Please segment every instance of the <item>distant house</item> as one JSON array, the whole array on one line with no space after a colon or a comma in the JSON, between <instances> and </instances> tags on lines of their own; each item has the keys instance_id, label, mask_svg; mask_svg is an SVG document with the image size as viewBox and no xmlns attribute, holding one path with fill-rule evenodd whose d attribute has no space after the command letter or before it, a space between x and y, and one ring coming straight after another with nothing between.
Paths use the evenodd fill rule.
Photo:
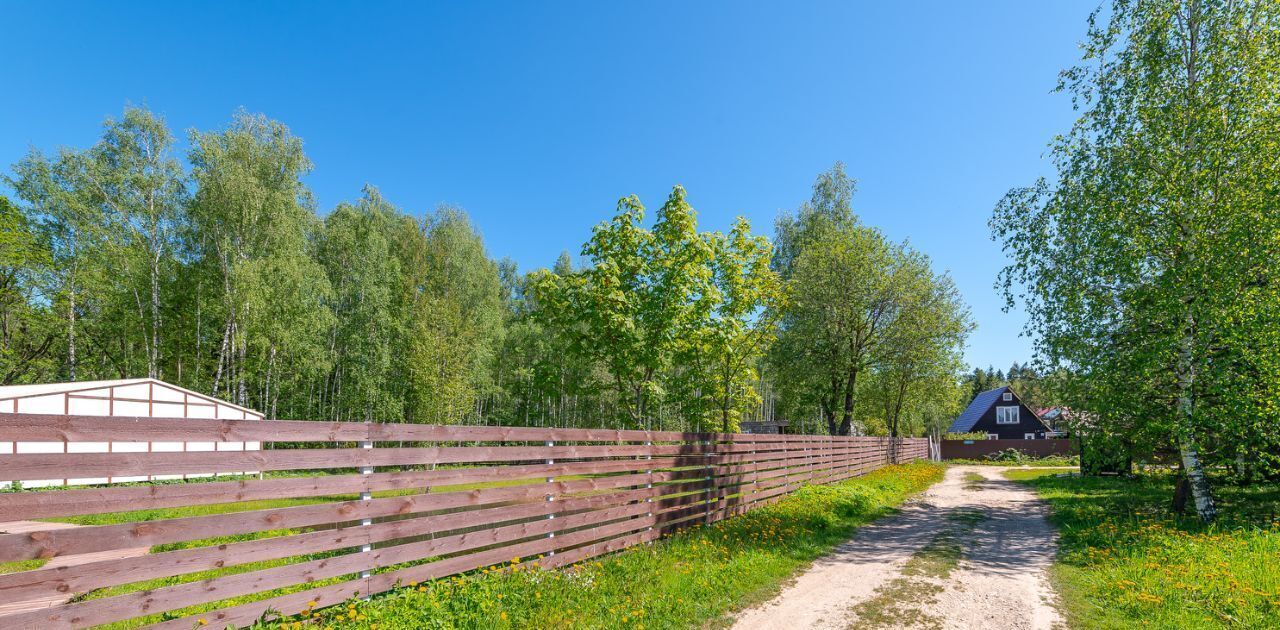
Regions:
<instances>
[{"instance_id":1,"label":"distant house","mask_svg":"<svg viewBox=\"0 0 1280 630\"><path fill-rule=\"evenodd\" d=\"M1049 437L1061 437L1065 436L1069 425L1068 421L1074 416L1068 407L1057 406L1055 407L1049 407L1038 410L1036 414L1050 430Z\"/></svg>"},{"instance_id":2,"label":"distant house","mask_svg":"<svg viewBox=\"0 0 1280 630\"><path fill-rule=\"evenodd\" d=\"M955 419L947 431L951 433L985 433L988 439L1045 439L1050 430L1034 412L1024 404L1017 395L1007 386L979 393L963 413Z\"/></svg>"}]
</instances>

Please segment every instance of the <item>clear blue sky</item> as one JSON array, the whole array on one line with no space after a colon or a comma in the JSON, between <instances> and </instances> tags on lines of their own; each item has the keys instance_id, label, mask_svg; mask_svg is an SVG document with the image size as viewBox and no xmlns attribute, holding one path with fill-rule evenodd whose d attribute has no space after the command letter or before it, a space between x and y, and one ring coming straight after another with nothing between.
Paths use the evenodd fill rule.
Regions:
<instances>
[{"instance_id":1,"label":"clear blue sky","mask_svg":"<svg viewBox=\"0 0 1280 630\"><path fill-rule=\"evenodd\" d=\"M30 147L87 146L97 138L101 121L131 101L161 112L175 130L221 128L239 106L282 120L303 138L316 170L307 178L323 213L370 182L407 211L420 213L446 201L464 207L479 227L493 256L512 256L524 268L549 265L562 249L576 254L592 226L610 215L618 198L634 192L655 209L674 183L685 185L705 229L725 229L739 213L770 235L774 216L806 199L814 176L840 159L859 181L856 211L895 239L908 239L954 275L979 324L966 355L971 364L1003 367L1030 358L1031 342L1019 337L1024 315L1003 313L992 283L1004 260L985 223L1005 190L1050 173L1044 148L1073 118L1068 96L1051 93L1059 70L1075 62L1093 2L1019 2L739 2L413 3L106 3L4 2L5 31L0 40L0 165L11 165Z\"/></svg>"}]
</instances>

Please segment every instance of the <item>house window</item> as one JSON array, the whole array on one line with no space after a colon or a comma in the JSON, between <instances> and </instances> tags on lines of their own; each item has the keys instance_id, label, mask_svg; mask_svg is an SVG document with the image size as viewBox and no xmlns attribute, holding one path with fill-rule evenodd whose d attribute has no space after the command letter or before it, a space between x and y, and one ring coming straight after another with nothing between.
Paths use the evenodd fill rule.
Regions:
<instances>
[{"instance_id":1,"label":"house window","mask_svg":"<svg viewBox=\"0 0 1280 630\"><path fill-rule=\"evenodd\" d=\"M1003 401L1011 401L1012 399L1012 394L1008 392L1005 392L1002 397Z\"/></svg>"},{"instance_id":2,"label":"house window","mask_svg":"<svg viewBox=\"0 0 1280 630\"><path fill-rule=\"evenodd\" d=\"M999 439L999 435L995 433L988 433L987 435L987 439L990 440L997 440Z\"/></svg>"},{"instance_id":3,"label":"house window","mask_svg":"<svg viewBox=\"0 0 1280 630\"><path fill-rule=\"evenodd\" d=\"M1000 406L996 408L996 418L997 424L1018 424L1020 420L1019 413L1019 406L1014 405L1012 406Z\"/></svg>"},{"instance_id":4,"label":"house window","mask_svg":"<svg viewBox=\"0 0 1280 630\"><path fill-rule=\"evenodd\" d=\"M1024 439L1028 440L1032 440L1037 438L1035 433L1025 433L1024 435Z\"/></svg>"}]
</instances>

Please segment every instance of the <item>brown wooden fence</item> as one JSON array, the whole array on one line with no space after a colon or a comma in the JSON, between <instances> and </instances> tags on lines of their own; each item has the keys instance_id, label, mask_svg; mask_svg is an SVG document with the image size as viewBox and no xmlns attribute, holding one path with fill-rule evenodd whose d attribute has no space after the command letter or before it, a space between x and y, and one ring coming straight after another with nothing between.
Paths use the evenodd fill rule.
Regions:
<instances>
[{"instance_id":1,"label":"brown wooden fence","mask_svg":"<svg viewBox=\"0 0 1280 630\"><path fill-rule=\"evenodd\" d=\"M0 454L0 480L264 471L259 477L0 493L0 521L24 521L202 505L201 514L175 518L123 515L101 525L71 527L58 523L28 523L0 534L0 562L53 558L43 567L0 575L0 627L74 628L130 619L174 629L250 624L271 609L287 614L520 558L522 563L557 567L655 539L674 528L719 520L778 500L806 483L832 483L885 465L928 457L926 440L871 438L318 422L169 419L0 414L0 441L195 441L272 443L266 451ZM132 584L139 590L98 597L97 589ZM297 504L271 508L242 501L291 499ZM230 605L224 600L266 592L255 602ZM192 578L147 586L135 584L177 575Z\"/></svg>"},{"instance_id":2,"label":"brown wooden fence","mask_svg":"<svg viewBox=\"0 0 1280 630\"><path fill-rule=\"evenodd\" d=\"M984 459L991 454L1011 449L1019 451L1031 457L1045 457L1055 455L1071 456L1078 453L1076 441L1069 439L1044 439L1036 440L1014 439L998 439L994 440L942 440L941 445L941 459Z\"/></svg>"}]
</instances>

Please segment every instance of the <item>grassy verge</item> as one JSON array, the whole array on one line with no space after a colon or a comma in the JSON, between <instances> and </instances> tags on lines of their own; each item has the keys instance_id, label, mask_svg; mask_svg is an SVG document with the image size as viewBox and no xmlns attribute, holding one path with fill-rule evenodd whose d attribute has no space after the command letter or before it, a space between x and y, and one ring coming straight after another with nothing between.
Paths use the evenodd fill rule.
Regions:
<instances>
[{"instance_id":1,"label":"grassy verge","mask_svg":"<svg viewBox=\"0 0 1280 630\"><path fill-rule=\"evenodd\" d=\"M407 587L379 597L319 611L320 627L381 629L570 627L579 628L688 628L721 625L727 613L772 596L793 573L846 539L859 526L891 512L893 507L942 478L943 466L923 462L891 467L835 485L806 487L781 502L711 526L691 529L651 545L635 548L564 571L484 571ZM289 628L300 622L289 620L283 624Z\"/></svg>"},{"instance_id":2,"label":"grassy verge","mask_svg":"<svg viewBox=\"0 0 1280 630\"><path fill-rule=\"evenodd\" d=\"M1060 551L1053 575L1072 628L1280 628L1280 504L1280 484L1239 487L1220 480L1215 487L1221 513L1218 523L1206 527L1190 515L1176 515L1170 512L1173 478L1163 474L1126 478L1086 478L1057 475L1056 471L1013 470L1005 473L1008 478L1032 485L1052 506L1052 517L1061 531Z\"/></svg>"}]
</instances>

